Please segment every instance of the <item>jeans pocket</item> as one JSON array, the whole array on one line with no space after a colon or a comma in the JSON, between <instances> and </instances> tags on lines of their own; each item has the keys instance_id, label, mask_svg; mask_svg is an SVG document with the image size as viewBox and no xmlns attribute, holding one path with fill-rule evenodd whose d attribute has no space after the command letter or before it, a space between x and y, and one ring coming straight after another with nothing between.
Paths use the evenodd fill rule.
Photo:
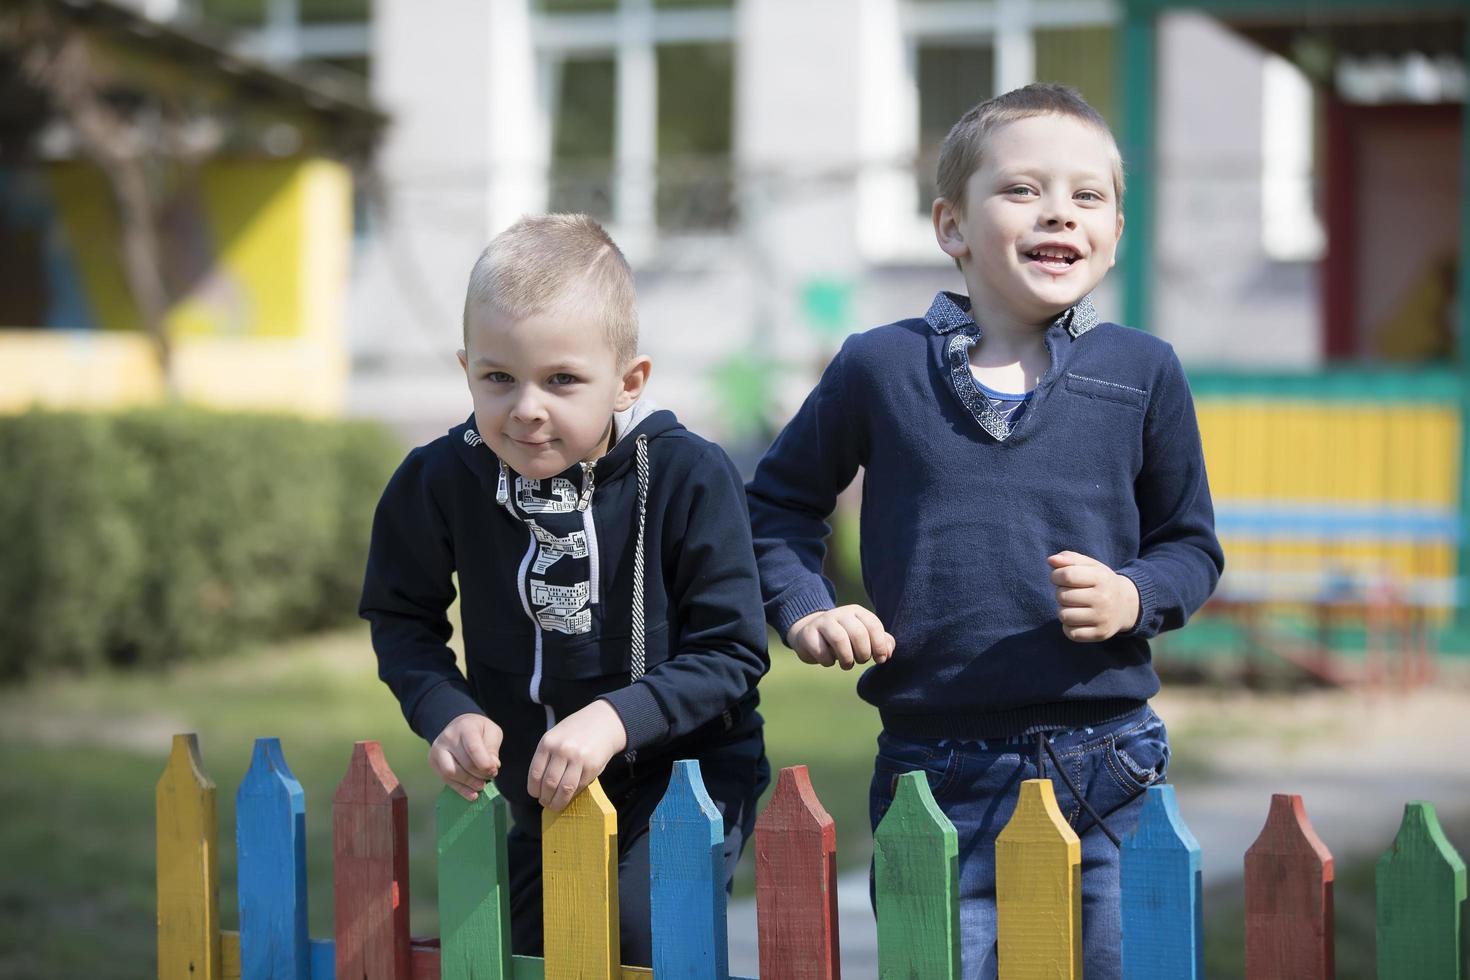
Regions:
<instances>
[{"instance_id":1,"label":"jeans pocket","mask_svg":"<svg viewBox=\"0 0 1470 980\"><path fill-rule=\"evenodd\" d=\"M1123 790L1130 793L1138 793L1166 778L1170 757L1166 729L1156 715L1150 722L1108 741L1107 768Z\"/></svg>"},{"instance_id":2,"label":"jeans pocket","mask_svg":"<svg viewBox=\"0 0 1470 980\"><path fill-rule=\"evenodd\" d=\"M899 777L909 772L920 771L924 773L932 796L937 801L943 801L953 789L960 763L956 752L951 749L897 739L885 734L879 738L879 750L874 763L874 772L870 789L870 819L874 830L894 801Z\"/></svg>"}]
</instances>

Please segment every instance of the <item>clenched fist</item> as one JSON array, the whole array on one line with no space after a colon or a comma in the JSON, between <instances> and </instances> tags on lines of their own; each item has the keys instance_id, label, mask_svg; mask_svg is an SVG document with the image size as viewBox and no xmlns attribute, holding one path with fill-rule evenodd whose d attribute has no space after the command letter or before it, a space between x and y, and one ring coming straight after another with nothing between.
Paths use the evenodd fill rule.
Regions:
<instances>
[{"instance_id":1,"label":"clenched fist","mask_svg":"<svg viewBox=\"0 0 1470 980\"><path fill-rule=\"evenodd\" d=\"M1133 581L1092 557L1065 550L1046 559L1051 567L1050 581L1055 588L1059 616L1065 637L1076 642L1100 642L1135 626L1140 613L1139 593Z\"/></svg>"},{"instance_id":2,"label":"clenched fist","mask_svg":"<svg viewBox=\"0 0 1470 980\"><path fill-rule=\"evenodd\" d=\"M547 808L559 811L567 806L575 795L599 776L613 756L627 747L627 733L619 715L608 701L599 699L567 717L547 731L541 738L528 770L527 792Z\"/></svg>"},{"instance_id":3,"label":"clenched fist","mask_svg":"<svg viewBox=\"0 0 1470 980\"><path fill-rule=\"evenodd\" d=\"M450 788L469 801L475 800L487 781L498 773L500 766L499 753L503 738L502 729L487 717L474 713L466 713L455 717L432 743L428 757L430 766Z\"/></svg>"}]
</instances>

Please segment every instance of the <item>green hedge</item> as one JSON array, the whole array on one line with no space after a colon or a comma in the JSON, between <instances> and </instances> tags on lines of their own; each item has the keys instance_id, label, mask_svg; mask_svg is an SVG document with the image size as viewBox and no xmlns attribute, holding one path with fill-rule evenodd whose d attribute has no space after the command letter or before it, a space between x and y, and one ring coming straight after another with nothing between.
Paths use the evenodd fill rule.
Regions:
<instances>
[{"instance_id":1,"label":"green hedge","mask_svg":"<svg viewBox=\"0 0 1470 980\"><path fill-rule=\"evenodd\" d=\"M377 424L170 408L99 414L36 411L0 419L0 681L103 664L155 664L220 655L240 645L350 621L355 613L373 508L404 447Z\"/></svg>"}]
</instances>

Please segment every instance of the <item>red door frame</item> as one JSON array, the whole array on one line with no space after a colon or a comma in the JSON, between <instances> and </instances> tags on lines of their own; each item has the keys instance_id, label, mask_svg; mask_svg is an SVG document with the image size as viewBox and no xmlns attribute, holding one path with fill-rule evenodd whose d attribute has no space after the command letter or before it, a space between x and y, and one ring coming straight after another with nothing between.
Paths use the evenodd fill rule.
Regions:
<instances>
[{"instance_id":1,"label":"red door frame","mask_svg":"<svg viewBox=\"0 0 1470 980\"><path fill-rule=\"evenodd\" d=\"M1329 93L1325 97L1324 115L1322 207L1328 246L1320 268L1323 355L1328 362L1359 357L1356 286L1359 252L1358 221L1358 163L1357 146L1362 128L1369 119L1391 115L1397 118L1417 117L1427 122L1441 121L1453 125L1462 125L1462 107L1457 104L1348 104Z\"/></svg>"}]
</instances>

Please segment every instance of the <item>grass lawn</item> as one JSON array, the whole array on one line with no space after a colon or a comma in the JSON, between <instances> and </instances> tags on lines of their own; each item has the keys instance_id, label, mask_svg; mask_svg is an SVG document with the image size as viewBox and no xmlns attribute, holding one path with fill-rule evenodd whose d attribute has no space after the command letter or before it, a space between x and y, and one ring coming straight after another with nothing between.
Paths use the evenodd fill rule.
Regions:
<instances>
[{"instance_id":1,"label":"grass lawn","mask_svg":"<svg viewBox=\"0 0 1470 980\"><path fill-rule=\"evenodd\" d=\"M206 770L218 788L221 923L236 928L234 798L257 736L277 736L306 795L311 929L314 936L332 935L330 800L357 739L377 739L408 793L410 828L410 889L413 930L420 934L436 934L433 802L440 786L426 765L424 744L409 731L393 698L378 680L364 627L161 673L109 673L0 691L0 856L0 976L13 980L67 977L137 978L155 975L154 790L175 732L197 731ZM772 767L805 763L839 830L839 855L844 866L866 864L871 847L865 804L878 718L852 691L857 675L804 667L778 647L775 668L762 687ZM750 892L753 861L748 851L736 895Z\"/></svg>"}]
</instances>

